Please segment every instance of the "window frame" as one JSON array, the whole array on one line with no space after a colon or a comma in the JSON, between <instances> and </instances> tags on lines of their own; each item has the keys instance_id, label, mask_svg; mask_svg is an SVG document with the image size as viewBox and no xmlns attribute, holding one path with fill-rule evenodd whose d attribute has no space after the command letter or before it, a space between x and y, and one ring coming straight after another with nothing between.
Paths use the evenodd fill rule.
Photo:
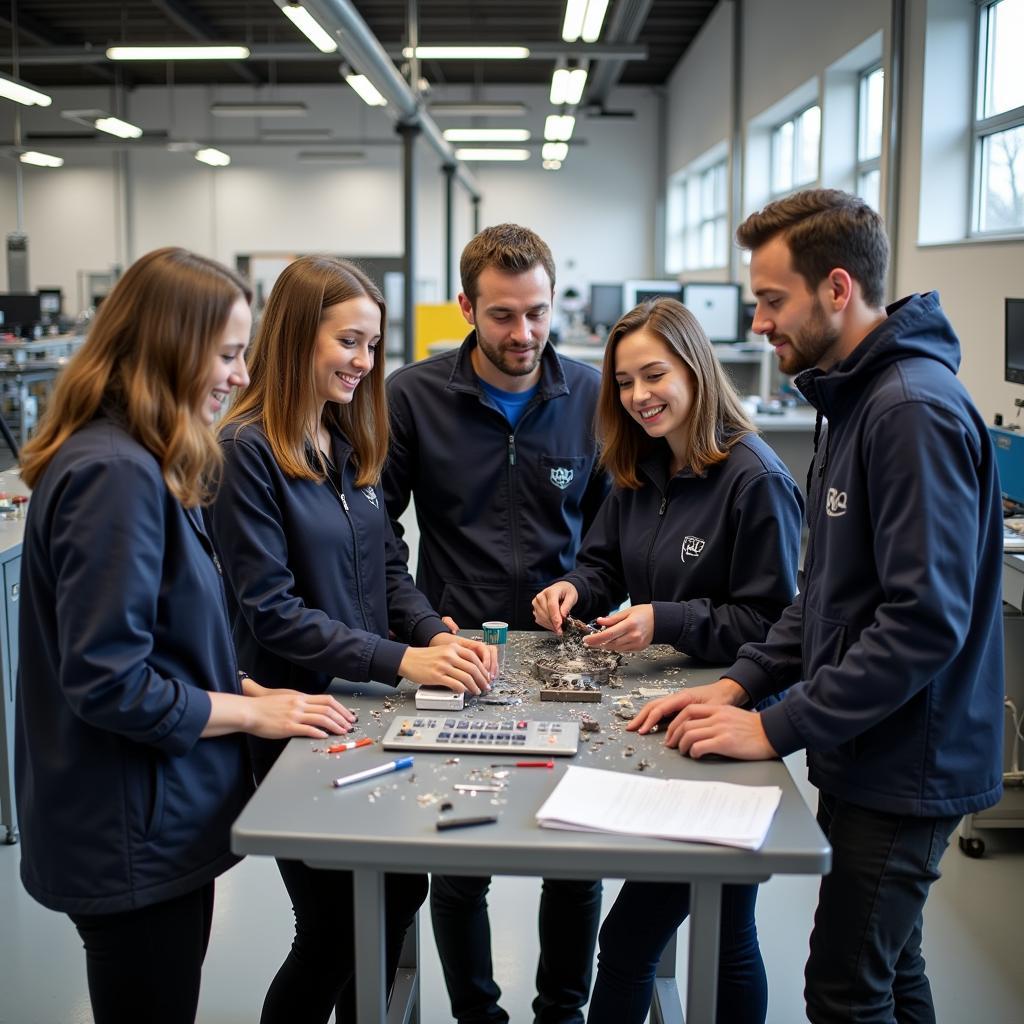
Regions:
<instances>
[{"instance_id":1,"label":"window frame","mask_svg":"<svg viewBox=\"0 0 1024 1024\"><path fill-rule=\"evenodd\" d=\"M822 153L822 112L820 99L816 98L772 126L769 133L769 200L773 201L803 189L817 187L821 179ZM799 182L795 180L799 159L799 153L801 142L800 121L807 112L815 108L819 111L819 121L816 172L813 178ZM777 142L779 134L786 125L793 124L792 150L791 154L793 179L787 189L775 190L778 146Z\"/></svg>"},{"instance_id":2,"label":"window frame","mask_svg":"<svg viewBox=\"0 0 1024 1024\"><path fill-rule=\"evenodd\" d=\"M670 223L666 239L666 266L669 273L681 273L725 268L728 264L728 173L729 153L725 152L710 159L701 160L677 176L671 186L668 209ZM704 262L702 255L702 238L708 228L712 234L712 254L710 262ZM710 184L711 203L706 207L704 200L706 182ZM695 216L691 217L692 191L696 190ZM716 241L726 240L721 252L716 252ZM720 189L716 187L715 174L720 174ZM691 260L691 253L696 253L696 259Z\"/></svg>"},{"instance_id":3,"label":"window frame","mask_svg":"<svg viewBox=\"0 0 1024 1024\"><path fill-rule=\"evenodd\" d=\"M857 104L854 174L854 187L856 194L864 198L861 189L863 178L874 171L881 175L881 157L884 146L884 105L885 71L883 62L879 60L864 68L857 74ZM862 151L865 117L865 95L867 91L867 83L870 77L879 71L882 75L882 134L878 155L868 158L863 157ZM881 205L881 190L879 186L879 205Z\"/></svg>"},{"instance_id":4,"label":"window frame","mask_svg":"<svg viewBox=\"0 0 1024 1024\"><path fill-rule=\"evenodd\" d=\"M984 116L984 103L989 85L988 77L989 16L1000 0L987 0L979 4L974 24L973 75L974 88L971 100L971 144L968 203L968 237L978 239L1014 238L1024 235L1024 224L998 229L981 229L981 223L985 177L983 170L986 141L993 136L1018 128L1024 129L1024 104L990 116Z\"/></svg>"}]
</instances>

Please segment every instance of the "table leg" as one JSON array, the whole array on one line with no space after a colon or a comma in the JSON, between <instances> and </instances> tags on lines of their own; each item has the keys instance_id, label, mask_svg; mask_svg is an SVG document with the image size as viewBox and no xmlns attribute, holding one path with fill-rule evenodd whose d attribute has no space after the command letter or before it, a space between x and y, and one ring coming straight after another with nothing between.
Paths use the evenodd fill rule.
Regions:
<instances>
[{"instance_id":1,"label":"table leg","mask_svg":"<svg viewBox=\"0 0 1024 1024\"><path fill-rule=\"evenodd\" d=\"M677 937L674 933L663 952L656 970L655 985L650 1014L651 1024L683 1024L683 1016L676 975Z\"/></svg>"},{"instance_id":2,"label":"table leg","mask_svg":"<svg viewBox=\"0 0 1024 1024\"><path fill-rule=\"evenodd\" d=\"M396 974L388 1007L388 1024L419 1024L419 985L418 962L419 957L418 924L419 918L417 914L407 932L399 958Z\"/></svg>"},{"instance_id":3,"label":"table leg","mask_svg":"<svg viewBox=\"0 0 1024 1024\"><path fill-rule=\"evenodd\" d=\"M386 1016L384 874L373 869L358 868L353 871L354 919L356 1004L356 1019L362 1024L385 1024Z\"/></svg>"},{"instance_id":4,"label":"table leg","mask_svg":"<svg viewBox=\"0 0 1024 1024\"><path fill-rule=\"evenodd\" d=\"M715 1024L718 974L722 882L713 881L691 881L690 929L686 1021L690 1024Z\"/></svg>"}]
</instances>

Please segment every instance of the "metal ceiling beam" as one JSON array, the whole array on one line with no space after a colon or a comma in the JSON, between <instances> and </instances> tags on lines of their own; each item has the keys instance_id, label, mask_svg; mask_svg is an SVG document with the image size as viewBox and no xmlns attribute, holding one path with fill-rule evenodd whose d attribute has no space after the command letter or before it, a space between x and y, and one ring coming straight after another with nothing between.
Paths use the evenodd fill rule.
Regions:
<instances>
[{"instance_id":1,"label":"metal ceiling beam","mask_svg":"<svg viewBox=\"0 0 1024 1024\"><path fill-rule=\"evenodd\" d=\"M40 47L50 48L73 45L72 37L37 18L19 11L17 18L17 30L19 37L24 37ZM114 82L114 75L108 70L90 66L90 72L105 83ZM13 30L13 22L10 17L0 16L0 27ZM26 62L19 48L19 64L23 66ZM9 52L6 59L10 63L14 52Z\"/></svg>"},{"instance_id":2,"label":"metal ceiling beam","mask_svg":"<svg viewBox=\"0 0 1024 1024\"><path fill-rule=\"evenodd\" d=\"M153 5L174 24L201 42L218 42L218 34L213 27L181 0L152 0ZM262 84L260 78L249 68L240 62L230 62L230 66L241 79L250 84Z\"/></svg>"},{"instance_id":3,"label":"metal ceiling beam","mask_svg":"<svg viewBox=\"0 0 1024 1024\"><path fill-rule=\"evenodd\" d=\"M423 130L423 135L440 157L443 163L455 166L458 180L474 198L480 196L479 186L469 170L459 161L434 120L425 110L420 99L404 80L387 52L349 0L307 0L306 5L321 24L338 38L342 56L360 73L366 75L385 98L400 123L417 125Z\"/></svg>"},{"instance_id":4,"label":"metal ceiling beam","mask_svg":"<svg viewBox=\"0 0 1024 1024\"><path fill-rule=\"evenodd\" d=\"M615 5L608 27L606 37L611 45L621 45L635 42L644 27L654 0L621 0ZM607 104L611 91L617 84L628 61L638 58L615 56L599 59L589 81L583 105L603 107Z\"/></svg>"}]
</instances>

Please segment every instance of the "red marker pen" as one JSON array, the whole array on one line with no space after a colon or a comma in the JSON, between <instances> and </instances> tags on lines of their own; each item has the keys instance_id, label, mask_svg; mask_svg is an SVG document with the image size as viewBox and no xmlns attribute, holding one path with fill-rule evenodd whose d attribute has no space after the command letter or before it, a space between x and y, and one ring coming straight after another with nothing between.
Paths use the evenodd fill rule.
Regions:
<instances>
[{"instance_id":1,"label":"red marker pen","mask_svg":"<svg viewBox=\"0 0 1024 1024\"><path fill-rule=\"evenodd\" d=\"M370 737L364 737L357 740L336 744L327 748L326 752L330 754L342 752L371 745L375 742Z\"/></svg>"}]
</instances>

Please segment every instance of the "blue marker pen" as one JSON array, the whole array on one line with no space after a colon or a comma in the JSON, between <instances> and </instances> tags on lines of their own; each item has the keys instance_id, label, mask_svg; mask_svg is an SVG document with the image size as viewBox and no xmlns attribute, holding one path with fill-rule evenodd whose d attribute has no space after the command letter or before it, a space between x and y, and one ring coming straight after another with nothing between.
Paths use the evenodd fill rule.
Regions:
<instances>
[{"instance_id":1,"label":"blue marker pen","mask_svg":"<svg viewBox=\"0 0 1024 1024\"><path fill-rule=\"evenodd\" d=\"M414 764L414 759L411 755L368 769L335 779L332 784L334 788L341 788L362 781L410 767Z\"/></svg>"}]
</instances>

